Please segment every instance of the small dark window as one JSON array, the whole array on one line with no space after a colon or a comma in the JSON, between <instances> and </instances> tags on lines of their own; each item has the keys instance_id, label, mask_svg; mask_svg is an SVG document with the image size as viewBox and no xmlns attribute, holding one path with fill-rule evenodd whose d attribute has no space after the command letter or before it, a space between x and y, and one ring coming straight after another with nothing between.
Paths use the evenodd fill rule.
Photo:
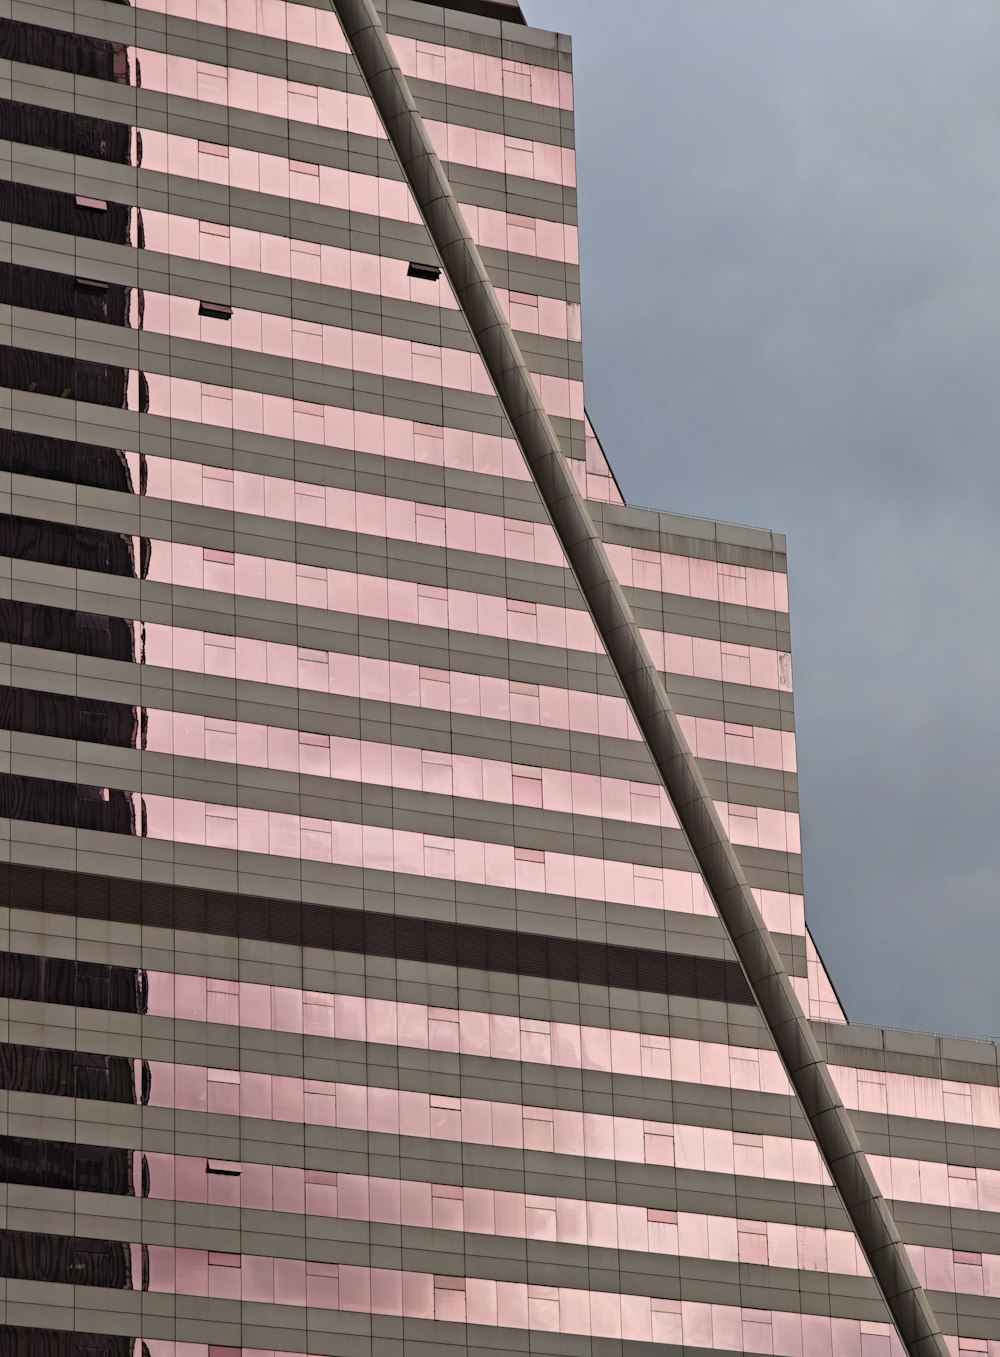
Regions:
<instances>
[{"instance_id":1,"label":"small dark window","mask_svg":"<svg viewBox=\"0 0 1000 1357\"><path fill-rule=\"evenodd\" d=\"M75 281L76 290L88 295L103 296L107 294L108 290L108 284L102 281L86 278L77 277Z\"/></svg>"},{"instance_id":2,"label":"small dark window","mask_svg":"<svg viewBox=\"0 0 1000 1357\"><path fill-rule=\"evenodd\" d=\"M218 1167L212 1164L211 1161L206 1161L206 1173L211 1175L237 1177L241 1176L241 1170Z\"/></svg>"},{"instance_id":3,"label":"small dark window","mask_svg":"<svg viewBox=\"0 0 1000 1357\"><path fill-rule=\"evenodd\" d=\"M201 301L199 305L199 315L205 317L227 320L232 320L232 307L220 303Z\"/></svg>"},{"instance_id":4,"label":"small dark window","mask_svg":"<svg viewBox=\"0 0 1000 1357\"><path fill-rule=\"evenodd\" d=\"M438 281L441 275L441 268L435 265L430 265L413 262L409 262L407 277L416 278L428 281Z\"/></svg>"}]
</instances>

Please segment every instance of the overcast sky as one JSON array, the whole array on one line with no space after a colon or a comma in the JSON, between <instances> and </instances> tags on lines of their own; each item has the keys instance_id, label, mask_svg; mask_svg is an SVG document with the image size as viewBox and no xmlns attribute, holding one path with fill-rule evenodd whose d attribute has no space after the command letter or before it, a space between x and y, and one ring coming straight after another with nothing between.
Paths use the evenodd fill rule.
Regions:
<instances>
[{"instance_id":1,"label":"overcast sky","mask_svg":"<svg viewBox=\"0 0 1000 1357\"><path fill-rule=\"evenodd\" d=\"M998 513L1000 493L1000 3L984 0L521 0L530 22L574 35L589 409L630 502L776 528L788 532L807 900L810 923L851 1019L969 1035L1000 1035L1000 742Z\"/></svg>"}]
</instances>

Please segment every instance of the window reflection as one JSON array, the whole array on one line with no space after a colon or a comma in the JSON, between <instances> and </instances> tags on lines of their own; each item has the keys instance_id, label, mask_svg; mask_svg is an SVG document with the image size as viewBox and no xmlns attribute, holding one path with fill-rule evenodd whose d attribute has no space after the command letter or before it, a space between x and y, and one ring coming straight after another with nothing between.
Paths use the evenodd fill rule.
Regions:
<instances>
[{"instance_id":1,"label":"window reflection","mask_svg":"<svg viewBox=\"0 0 1000 1357\"><path fill-rule=\"evenodd\" d=\"M143 823L142 833L150 839L286 857L494 887L711 916L715 910L700 877L685 871L551 851L525 850L510 845L296 815L284 812L212 804L149 794L121 793L123 806L131 807L133 824ZM67 805L77 804L91 789L74 789L73 784L52 784L60 788ZM13 818L34 819L33 805L12 804ZM123 826L110 832L131 832Z\"/></svg>"},{"instance_id":2,"label":"window reflection","mask_svg":"<svg viewBox=\"0 0 1000 1357\"><path fill-rule=\"evenodd\" d=\"M120 83L129 83L128 49L122 45L79 33L49 28L5 18L0 21L0 58L66 72L75 75Z\"/></svg>"},{"instance_id":3,"label":"window reflection","mask_svg":"<svg viewBox=\"0 0 1000 1357\"><path fill-rule=\"evenodd\" d=\"M6 1324L0 1333L4 1357L151 1357L149 1346L144 1340L111 1334L22 1327ZM164 1344L157 1357L182 1357L181 1350L185 1344ZM203 1347L198 1357L209 1357L208 1350ZM193 1352L184 1357L196 1357Z\"/></svg>"},{"instance_id":4,"label":"window reflection","mask_svg":"<svg viewBox=\"0 0 1000 1357\"><path fill-rule=\"evenodd\" d=\"M728 1174L741 1172L736 1160L737 1133L720 1129L636 1120L628 1117L432 1095L255 1073L213 1070L150 1061L150 1106L351 1128L370 1133L402 1134L426 1139L481 1144L535 1153L594 1157ZM829 1181L814 1142L764 1134L759 1137L763 1170L754 1177L825 1185Z\"/></svg>"},{"instance_id":5,"label":"window reflection","mask_svg":"<svg viewBox=\"0 0 1000 1357\"><path fill-rule=\"evenodd\" d=\"M252 1301L411 1317L621 1339L682 1342L685 1346L797 1357L819 1350L903 1357L903 1349L888 1324L687 1301L654 1300L648 1296L423 1273L213 1252L155 1244L141 1246L4 1230L0 1235L3 1274L11 1277L194 1296L221 1296Z\"/></svg>"},{"instance_id":6,"label":"window reflection","mask_svg":"<svg viewBox=\"0 0 1000 1357\"><path fill-rule=\"evenodd\" d=\"M216 468L105 450L106 462L152 495L356 531L411 540L440 540L448 547L545 561L560 562L561 554L548 525L499 519L491 516ZM588 613L512 601L498 599L373 580L301 566L296 569L297 587L281 579L278 564L241 556L243 590L293 602L297 595L311 606L328 607L329 589L323 579L336 579L335 595L342 602L385 589L385 599L375 607L391 610L397 620L444 626L450 613L452 627L533 641L539 634L589 652L598 644ZM795 771L795 743L793 733L680 715L680 722L698 757ZM0 461L14 471L39 467L70 478L78 467L83 481L103 480L97 458L101 450L23 435L0 435ZM217 588L234 589L210 554L176 544L149 544L144 538L137 544L152 562L152 577L202 588L218 575ZM719 643L645 630L644 635L668 671L718 677ZM790 832L768 826L748 831L757 846L780 846ZM762 687L777 676L775 652L758 651L762 669L751 676ZM448 603L438 619L420 600L432 594ZM71 529L23 528L34 520L23 520L18 530L73 536Z\"/></svg>"},{"instance_id":7,"label":"window reflection","mask_svg":"<svg viewBox=\"0 0 1000 1357\"><path fill-rule=\"evenodd\" d=\"M0 433L0 469L11 473L94 487L122 493L146 493L146 459L140 455L119 450L10 429L2 429Z\"/></svg>"},{"instance_id":8,"label":"window reflection","mask_svg":"<svg viewBox=\"0 0 1000 1357\"><path fill-rule=\"evenodd\" d=\"M46 648L61 652L125 662L142 662L141 647L136 643L140 625L125 619L9 599L0 599L0 640L7 644Z\"/></svg>"},{"instance_id":9,"label":"window reflection","mask_svg":"<svg viewBox=\"0 0 1000 1357\"><path fill-rule=\"evenodd\" d=\"M5 998L100 1009L107 1011L143 1014L147 1012L148 982L144 971L94 962L7 952L0 955L0 995Z\"/></svg>"},{"instance_id":10,"label":"window reflection","mask_svg":"<svg viewBox=\"0 0 1000 1357\"><path fill-rule=\"evenodd\" d=\"M590 1206L585 1220L573 1202L554 1202L556 1237L570 1243L619 1238L619 1246L718 1257L735 1248L741 1261L750 1261L766 1246L771 1266L793 1266L791 1248L801 1268L853 1273L860 1265L852 1235L768 1224L764 1229L742 1220L734 1238L717 1218L711 1256L700 1217L648 1211L644 1233L634 1208ZM139 1071L128 1059L3 1045L0 1049L0 1082L7 1089L117 1101L134 1101L141 1078L143 1100L159 1105L203 1107L206 1072L165 1065ZM4 1174L7 1181L129 1194L142 1179L144 1195L204 1201L206 1161L175 1159L168 1155L141 1156L130 1165L127 1152L46 1142L40 1144L6 1137L2 1141ZM262 1165L222 1166L227 1183L240 1176L243 1205L388 1221L400 1220L399 1184L386 1185L345 1174L309 1174ZM872 1155L873 1169L886 1195L897 1199L991 1211L1000 1210L1000 1171ZM671 1138L676 1165L732 1172L740 1146L762 1151L752 1169L759 1176L815 1181L801 1157L813 1147L796 1141L797 1154L789 1156L776 1138L733 1134L727 1142L708 1129L645 1123L643 1158L649 1162L649 1137ZM548 1201L481 1189L432 1189L462 1209L466 1230L549 1238ZM931 1287L994 1295L1000 1291L1000 1259L994 1256L912 1247L915 1264ZM276 1100L294 1121L303 1099L296 1080L271 1092L268 1080L215 1070L216 1088L234 1090L208 1103L232 1112ZM338 1121L338 1102L357 1108L357 1090L312 1084L305 1101L326 1125L356 1124L357 1111ZM432 1136L475 1138L485 1104L445 1099L460 1120L452 1127L447 1118L422 1123ZM525 1109L523 1141L527 1147L536 1134L529 1122L551 1127L552 1145L559 1153L559 1115L547 1109ZM412 1224L427 1225L426 1186L404 1184L404 1215ZM504 1115L494 1117L493 1144L507 1143ZM157 1083L165 1078L181 1099L164 1103ZM392 1125L420 1111L386 1107ZM595 1130L584 1128L584 1141L594 1140Z\"/></svg>"},{"instance_id":11,"label":"window reflection","mask_svg":"<svg viewBox=\"0 0 1000 1357\"><path fill-rule=\"evenodd\" d=\"M81 280L62 273L0 263L0 303L114 325L136 324L148 333L181 338L345 369L490 396L494 391L480 356L473 351L425 344L400 338L299 320L292 317L228 307L217 313L199 300L144 290L140 293L94 280ZM534 374L543 402L551 414L583 419L583 383L560 377Z\"/></svg>"},{"instance_id":12,"label":"window reflection","mask_svg":"<svg viewBox=\"0 0 1000 1357\"><path fill-rule=\"evenodd\" d=\"M309 650L284 644L201 632L154 623L142 623L0 599L0 635L11 642L128 660L140 637L141 662L191 672L229 676L256 674L267 682L333 694L464 712L489 718L597 732L618 738L637 739L637 730L625 704L615 697L513 682L457 671L437 671L398 662ZM787 909L775 895L776 918L782 919Z\"/></svg>"},{"instance_id":13,"label":"window reflection","mask_svg":"<svg viewBox=\"0 0 1000 1357\"><path fill-rule=\"evenodd\" d=\"M126 1290L141 1286L141 1275L133 1278L132 1259L133 1246L128 1244L102 1240L31 1233L3 1228L0 1232L0 1274L6 1278L66 1285L96 1286Z\"/></svg>"},{"instance_id":14,"label":"window reflection","mask_svg":"<svg viewBox=\"0 0 1000 1357\"><path fill-rule=\"evenodd\" d=\"M0 182L0 220L41 230L48 230L86 239L92 239L121 244L130 242L131 221L139 215L125 205L108 201L92 199L39 186L4 180Z\"/></svg>"},{"instance_id":15,"label":"window reflection","mask_svg":"<svg viewBox=\"0 0 1000 1357\"><path fill-rule=\"evenodd\" d=\"M138 1062L119 1056L0 1043L0 1088L7 1091L91 1099L106 1102L136 1103L143 1101L148 1089L148 1068L143 1066L137 1071Z\"/></svg>"},{"instance_id":16,"label":"window reflection","mask_svg":"<svg viewBox=\"0 0 1000 1357\"><path fill-rule=\"evenodd\" d=\"M13 142L52 149L83 157L95 158L123 164L130 164L133 139L131 126L77 113L70 113L0 98L0 137Z\"/></svg>"},{"instance_id":17,"label":"window reflection","mask_svg":"<svg viewBox=\"0 0 1000 1357\"><path fill-rule=\"evenodd\" d=\"M212 142L204 142L144 127L141 134L142 168L150 170L326 206L418 224L421 218L407 186L402 182ZM127 125L0 99L0 137L20 143L129 163L141 145ZM477 243L565 262L578 263L577 227L559 223L525 218L528 228L513 225L508 233L507 214L494 209L464 207L464 214Z\"/></svg>"},{"instance_id":18,"label":"window reflection","mask_svg":"<svg viewBox=\"0 0 1000 1357\"><path fill-rule=\"evenodd\" d=\"M96 79L130 83L130 76L145 89L350 132L355 135L383 138L384 133L369 96L310 84L142 48L126 48L95 39L7 19L0 30L0 47L4 58ZM470 127L427 120L428 131L443 159L484 169L570 186L575 185L575 158L572 150L545 142L535 142ZM530 91L532 68L527 66L521 92ZM512 70L507 81L518 82Z\"/></svg>"},{"instance_id":19,"label":"window reflection","mask_svg":"<svg viewBox=\"0 0 1000 1357\"><path fill-rule=\"evenodd\" d=\"M452 1052L489 1058L594 1070L695 1084L737 1088L788 1096L789 1086L778 1056L772 1051L561 1022L537 1021L500 1014L430 1007L426 1005L271 986L152 971L144 974L149 1014L339 1039Z\"/></svg>"},{"instance_id":20,"label":"window reflection","mask_svg":"<svg viewBox=\"0 0 1000 1357\"><path fill-rule=\"evenodd\" d=\"M490 94L568 110L572 108L572 80L569 73L421 40L392 33L389 38L404 74ZM349 47L334 14L276 0L260 0L253 6L234 0L166 0L138 0L136 8L171 14L304 45L321 47L324 51L346 52Z\"/></svg>"},{"instance_id":21,"label":"window reflection","mask_svg":"<svg viewBox=\"0 0 1000 1357\"><path fill-rule=\"evenodd\" d=\"M140 1195L142 1182L133 1178L134 1161L137 1156L130 1150L4 1135L0 1137L0 1175L5 1182L26 1186L119 1195ZM161 1181L164 1176L158 1167L157 1173Z\"/></svg>"}]
</instances>

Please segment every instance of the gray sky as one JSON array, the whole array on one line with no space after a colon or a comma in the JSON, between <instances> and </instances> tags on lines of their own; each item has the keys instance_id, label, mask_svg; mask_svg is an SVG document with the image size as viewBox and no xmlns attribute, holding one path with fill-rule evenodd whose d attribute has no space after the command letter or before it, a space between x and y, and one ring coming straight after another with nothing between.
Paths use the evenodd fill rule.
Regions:
<instances>
[{"instance_id":1,"label":"gray sky","mask_svg":"<svg viewBox=\"0 0 1000 1357\"><path fill-rule=\"evenodd\" d=\"M575 48L588 406L630 502L782 529L788 533L808 913L815 935L852 1019L963 1034L1000 1036L1000 724L997 535L1000 479L1000 13L993 0L522 0L530 22L572 33Z\"/></svg>"}]
</instances>

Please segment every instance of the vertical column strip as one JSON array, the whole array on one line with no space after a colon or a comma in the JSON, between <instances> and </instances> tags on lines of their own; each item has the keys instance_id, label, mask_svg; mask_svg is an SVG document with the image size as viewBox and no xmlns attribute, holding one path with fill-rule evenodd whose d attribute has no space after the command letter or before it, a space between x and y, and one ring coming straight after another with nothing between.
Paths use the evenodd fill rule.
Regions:
<instances>
[{"instance_id":1,"label":"vertical column strip","mask_svg":"<svg viewBox=\"0 0 1000 1357\"><path fill-rule=\"evenodd\" d=\"M672 801L772 1037L909 1357L949 1357L939 1326L841 1100L693 756L558 441L441 164L433 148L372 0L331 0L487 368L665 788Z\"/></svg>"}]
</instances>

